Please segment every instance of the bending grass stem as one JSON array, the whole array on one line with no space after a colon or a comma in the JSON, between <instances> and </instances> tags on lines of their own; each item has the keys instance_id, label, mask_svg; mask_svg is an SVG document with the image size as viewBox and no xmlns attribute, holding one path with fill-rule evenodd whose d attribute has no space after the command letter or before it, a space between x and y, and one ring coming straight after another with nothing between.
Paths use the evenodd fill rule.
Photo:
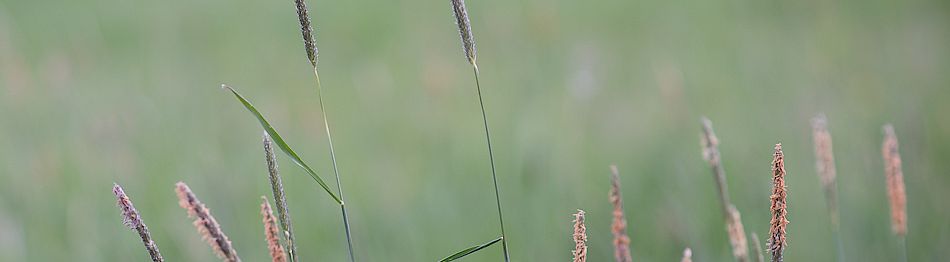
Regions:
<instances>
[{"instance_id":1,"label":"bending grass stem","mask_svg":"<svg viewBox=\"0 0 950 262\"><path fill-rule=\"evenodd\" d=\"M479 71L477 65L473 62L473 70L476 84L476 88L484 126L489 157L490 162L495 195L501 233L501 239L505 260L506 262L510 261L507 242L507 237L506 237L500 200L500 196L495 166L488 122L479 82Z\"/></svg>"},{"instance_id":2,"label":"bending grass stem","mask_svg":"<svg viewBox=\"0 0 950 262\"><path fill-rule=\"evenodd\" d=\"M341 211L342 215L347 243L349 257L351 262L355 262L355 258L353 249L351 233L348 216L345 205L342 187L334 148L326 110L324 100L322 96L322 90L319 76L316 66L313 68L316 84L316 89L321 110L325 126L331 159L339 194Z\"/></svg>"}]
</instances>

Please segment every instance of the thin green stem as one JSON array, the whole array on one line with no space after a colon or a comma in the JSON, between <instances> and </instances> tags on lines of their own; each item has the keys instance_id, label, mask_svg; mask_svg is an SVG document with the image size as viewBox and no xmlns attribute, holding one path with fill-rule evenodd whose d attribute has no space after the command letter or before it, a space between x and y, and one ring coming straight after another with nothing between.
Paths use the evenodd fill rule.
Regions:
<instances>
[{"instance_id":1,"label":"thin green stem","mask_svg":"<svg viewBox=\"0 0 950 262\"><path fill-rule=\"evenodd\" d=\"M840 223L840 215L836 192L838 191L835 190L836 184L832 183L829 188L825 188L825 193L826 201L830 216L832 231L835 239L837 252L838 262L844 262L845 258L843 242L841 234Z\"/></svg>"},{"instance_id":2,"label":"thin green stem","mask_svg":"<svg viewBox=\"0 0 950 262\"><path fill-rule=\"evenodd\" d=\"M319 75L315 66L313 69L316 82L316 89L321 110L325 126L331 159L339 194L341 211L344 224L345 234L346 235L349 258L351 262L355 262L355 258L353 249L351 233L349 222L344 200L343 193L337 162L335 155L330 128L324 101L322 95L322 90Z\"/></svg>"},{"instance_id":3,"label":"thin green stem","mask_svg":"<svg viewBox=\"0 0 950 262\"><path fill-rule=\"evenodd\" d=\"M487 116L483 100L478 77L479 73L477 65L473 63L473 69L475 78L476 86L484 127L491 168L495 196L501 233L501 238L505 261L510 261L506 236L505 231L501 205L495 165L494 160L491 140Z\"/></svg>"},{"instance_id":4,"label":"thin green stem","mask_svg":"<svg viewBox=\"0 0 950 262\"><path fill-rule=\"evenodd\" d=\"M906 262L908 261L907 252L907 245L906 236L902 235L901 234L898 238L899 258L901 262Z\"/></svg>"}]
</instances>

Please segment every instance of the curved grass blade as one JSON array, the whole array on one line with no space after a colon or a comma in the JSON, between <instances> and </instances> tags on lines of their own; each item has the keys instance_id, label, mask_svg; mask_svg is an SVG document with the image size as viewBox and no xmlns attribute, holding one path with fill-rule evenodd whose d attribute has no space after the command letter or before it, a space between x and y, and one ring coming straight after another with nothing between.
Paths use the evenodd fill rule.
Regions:
<instances>
[{"instance_id":1,"label":"curved grass blade","mask_svg":"<svg viewBox=\"0 0 950 262\"><path fill-rule=\"evenodd\" d=\"M273 140L276 145L287 155L291 158L293 162L305 170L334 200L337 204L342 204L342 201L331 190L323 180L323 179L318 176L315 171L306 164L290 147L258 110L246 99L230 86L222 85L222 87L228 90L243 104L245 108L255 116L265 131Z\"/></svg>"},{"instance_id":2,"label":"curved grass blade","mask_svg":"<svg viewBox=\"0 0 950 262\"><path fill-rule=\"evenodd\" d=\"M474 246L458 252L452 255L442 259L440 262L446 262L455 260L463 257L488 247L502 240L502 236L495 239L486 243L476 246Z\"/></svg>"}]
</instances>

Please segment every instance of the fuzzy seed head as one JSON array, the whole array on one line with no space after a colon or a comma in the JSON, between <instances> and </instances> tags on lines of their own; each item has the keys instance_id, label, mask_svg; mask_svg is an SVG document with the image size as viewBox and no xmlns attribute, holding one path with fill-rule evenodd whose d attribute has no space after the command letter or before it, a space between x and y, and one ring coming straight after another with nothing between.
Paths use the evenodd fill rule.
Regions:
<instances>
[{"instance_id":1,"label":"fuzzy seed head","mask_svg":"<svg viewBox=\"0 0 950 262\"><path fill-rule=\"evenodd\" d=\"M574 262L586 262L587 248L587 243L586 227L584 223L585 219L585 212L582 210L578 210L578 212L574 214L573 227L573 239L575 243L575 248L572 252Z\"/></svg>"},{"instance_id":2,"label":"fuzzy seed head","mask_svg":"<svg viewBox=\"0 0 950 262\"><path fill-rule=\"evenodd\" d=\"M270 205L266 197L262 196L261 213L265 231L265 239L267 243L268 249L273 262L287 262L283 246L280 243L280 230L276 225L277 220L273 213Z\"/></svg>"},{"instance_id":3,"label":"fuzzy seed head","mask_svg":"<svg viewBox=\"0 0 950 262\"><path fill-rule=\"evenodd\" d=\"M476 50L474 38L471 28L470 22L465 5L464 0L450 0L452 5L454 14L458 28L464 52L466 57L471 64L475 66L476 56Z\"/></svg>"},{"instance_id":4,"label":"fuzzy seed head","mask_svg":"<svg viewBox=\"0 0 950 262\"><path fill-rule=\"evenodd\" d=\"M885 165L885 172L888 196L891 212L892 229L894 233L900 236L906 236L907 230L906 195L904 181L902 170L902 161L899 152L899 144L893 126L889 124L884 126L884 130L885 136L882 148L882 154Z\"/></svg>"},{"instance_id":5,"label":"fuzzy seed head","mask_svg":"<svg viewBox=\"0 0 950 262\"><path fill-rule=\"evenodd\" d=\"M199 200L186 184L179 181L176 185L176 192L179 199L179 205L187 211L189 217L195 220L193 223L204 240L208 242L217 256L227 262L236 262L240 260L232 246L231 242L225 234L216 220L211 214L209 209Z\"/></svg>"},{"instance_id":6,"label":"fuzzy seed head","mask_svg":"<svg viewBox=\"0 0 950 262\"><path fill-rule=\"evenodd\" d=\"M610 166L612 172L611 177L611 188L609 192L609 200L613 207L613 217L611 229L613 235L614 253L615 260L619 262L631 262L632 260L629 248L629 244L630 240L626 232L627 224L623 208L619 171L615 165Z\"/></svg>"},{"instance_id":7,"label":"fuzzy seed head","mask_svg":"<svg viewBox=\"0 0 950 262\"><path fill-rule=\"evenodd\" d=\"M727 223L727 230L732 248L734 257L739 261L748 261L748 248L743 225L741 219L741 215L735 206L729 205L729 217Z\"/></svg>"},{"instance_id":8,"label":"fuzzy seed head","mask_svg":"<svg viewBox=\"0 0 950 262\"><path fill-rule=\"evenodd\" d=\"M784 165L784 156L781 144L776 144L772 163L773 189L770 197L771 203L770 237L768 240L768 249L772 256L772 262L781 262L783 259L783 253L787 244L786 239L786 226L789 222L787 218L787 192L785 182L785 177L786 173Z\"/></svg>"},{"instance_id":9,"label":"fuzzy seed head","mask_svg":"<svg viewBox=\"0 0 950 262\"><path fill-rule=\"evenodd\" d=\"M113 191L114 195L116 196L119 208L120 208L123 220L123 224L133 230L140 226L142 222L137 211L134 207L131 201L125 193L122 187L117 184L114 184Z\"/></svg>"},{"instance_id":10,"label":"fuzzy seed head","mask_svg":"<svg viewBox=\"0 0 950 262\"><path fill-rule=\"evenodd\" d=\"M276 157L272 144L271 138L265 133L263 136L263 146L265 153L265 157L268 168L268 178L271 185L280 225L284 236L287 241L287 253L290 261L297 261L297 255L294 235L293 232L289 209L285 195Z\"/></svg>"},{"instance_id":11,"label":"fuzzy seed head","mask_svg":"<svg viewBox=\"0 0 950 262\"><path fill-rule=\"evenodd\" d=\"M117 202L122 214L123 220L123 224L135 231L139 234L148 253L153 262L162 262L164 260L157 246L151 237L149 230L142 220L138 212L134 207L131 201L124 191L122 187L114 183L113 192L117 199Z\"/></svg>"},{"instance_id":12,"label":"fuzzy seed head","mask_svg":"<svg viewBox=\"0 0 950 262\"><path fill-rule=\"evenodd\" d=\"M814 149L816 157L816 168L823 187L828 190L834 187L836 174L835 165L832 147L832 139L830 133L827 128L827 118L823 115L819 115L812 120Z\"/></svg>"},{"instance_id":13,"label":"fuzzy seed head","mask_svg":"<svg viewBox=\"0 0 950 262\"><path fill-rule=\"evenodd\" d=\"M318 60L318 51L315 44L311 22L308 12L306 4L304 0L295 0L295 4L301 31L302 37L305 45L305 49L309 60L314 68L316 67Z\"/></svg>"}]
</instances>

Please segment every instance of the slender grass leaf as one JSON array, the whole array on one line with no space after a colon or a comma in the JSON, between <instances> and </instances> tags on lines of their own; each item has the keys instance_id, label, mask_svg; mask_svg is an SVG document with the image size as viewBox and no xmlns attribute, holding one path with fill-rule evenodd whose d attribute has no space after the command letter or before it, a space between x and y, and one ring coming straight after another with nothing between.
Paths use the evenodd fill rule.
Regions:
<instances>
[{"instance_id":1,"label":"slender grass leaf","mask_svg":"<svg viewBox=\"0 0 950 262\"><path fill-rule=\"evenodd\" d=\"M455 260L463 257L488 247L502 240L502 236L493 240L477 246L474 246L458 252L452 255L442 259L440 262L446 262Z\"/></svg>"},{"instance_id":2,"label":"slender grass leaf","mask_svg":"<svg viewBox=\"0 0 950 262\"><path fill-rule=\"evenodd\" d=\"M246 99L234 89L231 87L223 84L222 87L228 89L244 106L247 110L255 116L267 134L272 138L274 142L287 156L291 158L293 162L305 170L338 204L342 204L342 201L334 194L321 177L318 176L315 171L300 158L290 147L258 110Z\"/></svg>"}]
</instances>

